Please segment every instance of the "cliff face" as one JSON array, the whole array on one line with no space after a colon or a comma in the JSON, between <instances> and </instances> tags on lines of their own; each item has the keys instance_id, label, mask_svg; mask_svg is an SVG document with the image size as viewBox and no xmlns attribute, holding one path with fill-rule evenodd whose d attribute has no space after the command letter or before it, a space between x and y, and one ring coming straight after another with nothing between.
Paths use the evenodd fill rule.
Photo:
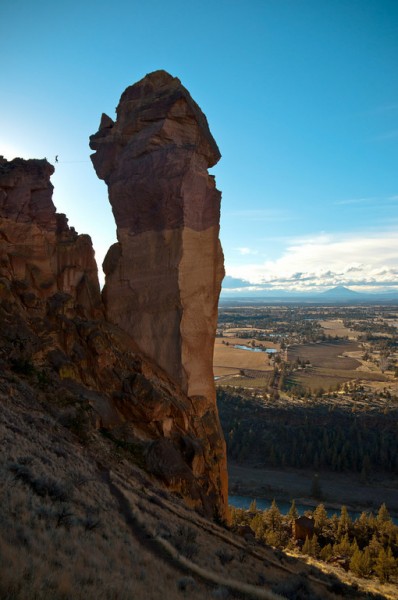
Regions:
<instances>
[{"instance_id":1,"label":"cliff face","mask_svg":"<svg viewBox=\"0 0 398 600\"><path fill-rule=\"evenodd\" d=\"M225 451L216 409L212 362L218 300L224 271L223 256L219 239L220 194L207 170L219 160L220 154L203 113L179 81L163 71L156 71L125 90L120 99L115 123L106 115L102 116L99 131L90 138L90 147L97 152L91 156L97 174L108 184L109 196L116 222L118 243L111 247L104 262L106 281L103 295L107 318L130 334L142 352L160 365L187 395L192 403L191 414L195 435L205 447L217 448L216 468L223 498L226 503L227 489Z\"/></svg>"},{"instance_id":2,"label":"cliff face","mask_svg":"<svg viewBox=\"0 0 398 600\"><path fill-rule=\"evenodd\" d=\"M0 157L0 276L19 288L22 304L38 315L43 314L46 300L59 291L69 295L78 314L91 318L103 314L97 269L90 237L86 235L78 235L73 228L69 228L65 215L56 213L52 200L53 187L49 181L54 169L46 160L28 160L16 159L10 162Z\"/></svg>"},{"instance_id":3,"label":"cliff face","mask_svg":"<svg viewBox=\"0 0 398 600\"><path fill-rule=\"evenodd\" d=\"M219 160L220 155L203 114L179 80L161 71L148 75L123 93L117 108L117 119L115 123L104 115L98 133L91 137L90 146L97 151L91 156L97 175L108 183L109 196L117 226L118 243L110 249L104 263L106 277L104 300L108 318L130 333L144 353L154 359L189 395L211 397L214 391L212 361L218 299L223 275L223 257L219 240L220 193L206 170Z\"/></svg>"},{"instance_id":4,"label":"cliff face","mask_svg":"<svg viewBox=\"0 0 398 600\"><path fill-rule=\"evenodd\" d=\"M0 385L11 399L14 394L14 382L20 381L19 388L31 398L33 393L42 404L57 420L75 433L89 446L101 444L105 437L118 452L122 449L127 459L139 465L169 489L182 495L188 505L198 508L208 516L226 516L227 501L223 468L225 464L224 444L214 405L210 410L205 399L200 399L193 408L193 399L152 360L145 358L130 334L107 320L100 293L94 254L89 236L79 235L68 226L66 216L57 214L53 204L50 177L54 169L46 160L16 160L9 162L0 157ZM140 250L149 256L155 251L149 237L147 247ZM174 339L170 338L170 353L174 348Z\"/></svg>"}]
</instances>

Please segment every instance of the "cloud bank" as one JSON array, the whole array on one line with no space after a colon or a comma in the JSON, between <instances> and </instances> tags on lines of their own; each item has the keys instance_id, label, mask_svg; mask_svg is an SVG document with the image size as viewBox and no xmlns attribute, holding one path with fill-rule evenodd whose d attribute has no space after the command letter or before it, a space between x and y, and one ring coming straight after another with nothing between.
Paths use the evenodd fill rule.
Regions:
<instances>
[{"instance_id":1,"label":"cloud bank","mask_svg":"<svg viewBox=\"0 0 398 600\"><path fill-rule=\"evenodd\" d=\"M244 280L244 288L249 284L258 290L267 289L303 292L322 291L338 285L343 285L355 290L366 292L398 289L398 231L383 231L385 232L347 235L322 235L291 240L281 257L275 260L258 263L253 262L245 265L227 265L227 274L237 280Z\"/></svg>"}]
</instances>

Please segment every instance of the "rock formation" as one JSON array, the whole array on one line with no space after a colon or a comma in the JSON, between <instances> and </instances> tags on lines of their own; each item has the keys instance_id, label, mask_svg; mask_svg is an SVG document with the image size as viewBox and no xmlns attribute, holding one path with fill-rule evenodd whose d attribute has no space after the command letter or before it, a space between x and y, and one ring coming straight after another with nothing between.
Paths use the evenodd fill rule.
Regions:
<instances>
[{"instance_id":1,"label":"rock formation","mask_svg":"<svg viewBox=\"0 0 398 600\"><path fill-rule=\"evenodd\" d=\"M10 162L0 156L0 277L10 282L21 290L20 298L25 306L36 310L37 315L43 307L43 301L51 297L58 291L69 295L78 313L82 316L91 317L99 316L103 313L98 278L98 273L91 241L89 235L78 235L73 228L69 228L66 215L56 213L52 198L53 187L49 179L55 168L45 160L30 160L16 159Z\"/></svg>"},{"instance_id":2,"label":"rock formation","mask_svg":"<svg viewBox=\"0 0 398 600\"><path fill-rule=\"evenodd\" d=\"M103 295L107 318L130 334L142 352L161 366L192 400L193 414L197 422L195 433L206 446L217 446L220 483L225 502L227 492L225 450L219 447L222 434L216 410L212 363L218 300L224 271L223 258L219 237L220 193L207 169L217 163L221 155L210 132L205 116L178 79L158 70L124 91L118 105L116 122L103 113L98 133L90 137L90 147L96 151L91 157L98 176L107 183L110 201L117 225L118 243L111 247L104 261L106 280Z\"/></svg>"},{"instance_id":3,"label":"rock formation","mask_svg":"<svg viewBox=\"0 0 398 600\"><path fill-rule=\"evenodd\" d=\"M116 123L104 114L98 133L91 137L90 146L97 151L91 156L97 175L108 183L109 196L117 226L118 243L111 248L104 262L105 277L104 300L108 318L130 333L142 351L153 359L191 396L212 396L214 391L212 361L218 299L223 275L223 257L218 237L219 230L220 194L207 170L219 160L220 155L203 114L179 80L161 70L147 76L122 94L117 110Z\"/></svg>"},{"instance_id":4,"label":"rock formation","mask_svg":"<svg viewBox=\"0 0 398 600\"><path fill-rule=\"evenodd\" d=\"M130 335L105 319L93 250L89 236L79 235L68 225L65 215L57 214L53 204L50 177L54 169L46 160L15 160L9 162L0 157L0 388L8 389L14 380L27 398L34 396L61 423L70 429L97 453L106 440L110 445L106 453L123 450L125 458L143 468L170 490L179 493L187 503L208 515L226 516L226 497L223 493L221 468L225 460L223 441L214 409L205 411L201 420L190 398L154 362L144 358Z\"/></svg>"}]
</instances>

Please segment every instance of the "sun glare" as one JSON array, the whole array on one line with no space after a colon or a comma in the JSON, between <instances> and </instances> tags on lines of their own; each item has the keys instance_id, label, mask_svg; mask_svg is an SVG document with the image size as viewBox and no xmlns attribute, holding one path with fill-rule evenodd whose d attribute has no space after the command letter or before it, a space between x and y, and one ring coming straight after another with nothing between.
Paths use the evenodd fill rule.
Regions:
<instances>
[{"instance_id":1,"label":"sun glare","mask_svg":"<svg viewBox=\"0 0 398 600\"><path fill-rule=\"evenodd\" d=\"M7 143L8 144L5 144L1 143L0 148L0 155L4 156L8 161L12 160L17 157L28 158L29 158L26 154L22 149Z\"/></svg>"}]
</instances>

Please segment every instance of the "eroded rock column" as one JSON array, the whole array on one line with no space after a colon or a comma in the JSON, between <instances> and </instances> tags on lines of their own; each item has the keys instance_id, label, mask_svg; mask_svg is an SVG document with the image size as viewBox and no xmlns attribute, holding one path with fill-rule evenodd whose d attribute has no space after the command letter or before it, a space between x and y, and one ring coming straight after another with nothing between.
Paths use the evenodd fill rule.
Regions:
<instances>
[{"instance_id":1,"label":"eroded rock column","mask_svg":"<svg viewBox=\"0 0 398 600\"><path fill-rule=\"evenodd\" d=\"M209 129L205 116L178 79L158 70L124 91L120 99L115 123L107 114L102 116L99 131L90 138L90 146L95 152L91 157L98 176L107 182L110 200L117 227L117 243L110 248L104 262L106 281L103 294L107 318L129 333L144 353L162 367L192 400L191 426L204 445L212 449L212 460L216 461L222 501L226 507L227 484L225 460L225 448L216 410L212 363L218 300L224 271L222 250L219 239L220 194L207 170L218 162L220 153Z\"/></svg>"}]
</instances>

